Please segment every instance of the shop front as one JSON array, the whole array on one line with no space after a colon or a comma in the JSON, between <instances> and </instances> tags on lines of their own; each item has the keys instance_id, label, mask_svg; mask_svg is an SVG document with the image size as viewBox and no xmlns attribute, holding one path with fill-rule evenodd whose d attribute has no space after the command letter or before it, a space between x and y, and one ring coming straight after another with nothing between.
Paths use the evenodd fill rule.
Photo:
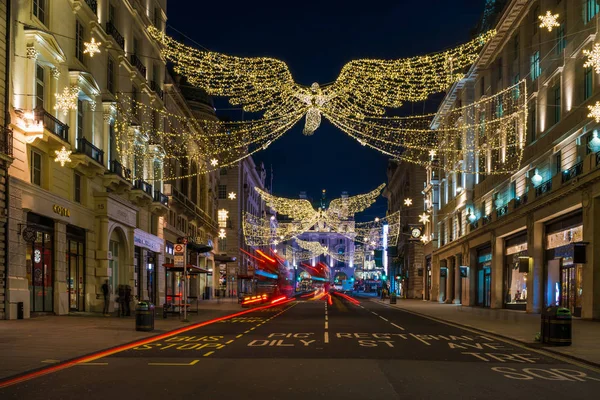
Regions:
<instances>
[{"instance_id":1,"label":"shop front","mask_svg":"<svg viewBox=\"0 0 600 400\"><path fill-rule=\"evenodd\" d=\"M53 254L54 244L54 220L31 212L27 214L27 226L22 233L24 238L27 243L26 254L26 265L28 286L30 295L30 313L50 313L54 311L54 258Z\"/></svg>"},{"instance_id":2,"label":"shop front","mask_svg":"<svg viewBox=\"0 0 600 400\"><path fill-rule=\"evenodd\" d=\"M527 302L527 284L529 268L528 245L527 232L521 232L505 240L504 265L504 284L503 288L504 298L504 308L525 311Z\"/></svg>"},{"instance_id":3,"label":"shop front","mask_svg":"<svg viewBox=\"0 0 600 400\"><path fill-rule=\"evenodd\" d=\"M139 300L149 301L154 304L159 304L159 299L157 279L158 258L162 251L164 244L164 240L160 238L139 229L134 229L134 261L135 285L137 286L135 292Z\"/></svg>"},{"instance_id":4,"label":"shop front","mask_svg":"<svg viewBox=\"0 0 600 400\"><path fill-rule=\"evenodd\" d=\"M67 225L67 284L69 295L69 311L86 311L86 259L85 255L86 247L86 230L72 225Z\"/></svg>"},{"instance_id":5,"label":"shop front","mask_svg":"<svg viewBox=\"0 0 600 400\"><path fill-rule=\"evenodd\" d=\"M575 262L575 243L583 241L583 222L582 213L579 212L556 221L551 222L546 225L546 273L545 306L556 305L570 309L574 316L581 316L583 287L582 281L583 271L583 265Z\"/></svg>"},{"instance_id":6,"label":"shop front","mask_svg":"<svg viewBox=\"0 0 600 400\"><path fill-rule=\"evenodd\" d=\"M425 262L425 267L426 265L425 272L425 300L429 301L431 300L432 278L432 261L431 257L426 257Z\"/></svg>"},{"instance_id":7,"label":"shop front","mask_svg":"<svg viewBox=\"0 0 600 400\"><path fill-rule=\"evenodd\" d=\"M476 283L476 300L475 305L488 308L491 306L491 284L492 286L491 277L492 251L491 246L487 246L477 250L477 260Z\"/></svg>"}]
</instances>

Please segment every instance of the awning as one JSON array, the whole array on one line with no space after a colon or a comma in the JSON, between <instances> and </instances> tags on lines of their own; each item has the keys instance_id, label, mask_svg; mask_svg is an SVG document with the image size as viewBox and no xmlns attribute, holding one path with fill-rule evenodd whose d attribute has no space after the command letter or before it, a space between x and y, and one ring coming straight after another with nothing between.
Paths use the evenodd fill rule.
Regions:
<instances>
[{"instance_id":1,"label":"awning","mask_svg":"<svg viewBox=\"0 0 600 400\"><path fill-rule=\"evenodd\" d=\"M209 271L200 267L191 264L187 264L186 268L188 273L195 274L204 273L208 273ZM162 265L170 271L179 272L183 272L183 268L179 267L175 267L173 263L166 263Z\"/></svg>"},{"instance_id":2,"label":"awning","mask_svg":"<svg viewBox=\"0 0 600 400\"><path fill-rule=\"evenodd\" d=\"M188 241L187 245L187 249L190 250L194 251L198 253L205 253L209 252L213 250L213 247L207 244L201 244L189 241Z\"/></svg>"},{"instance_id":3,"label":"awning","mask_svg":"<svg viewBox=\"0 0 600 400\"><path fill-rule=\"evenodd\" d=\"M214 257L215 262L219 262L223 263L234 262L236 261L236 257L234 257L224 254L215 254Z\"/></svg>"}]
</instances>

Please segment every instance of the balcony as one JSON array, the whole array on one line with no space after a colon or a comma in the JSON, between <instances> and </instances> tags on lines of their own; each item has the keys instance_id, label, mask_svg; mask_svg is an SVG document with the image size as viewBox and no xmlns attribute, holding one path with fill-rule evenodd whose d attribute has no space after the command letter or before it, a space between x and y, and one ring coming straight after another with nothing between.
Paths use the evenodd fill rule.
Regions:
<instances>
[{"instance_id":1,"label":"balcony","mask_svg":"<svg viewBox=\"0 0 600 400\"><path fill-rule=\"evenodd\" d=\"M501 207L496 209L496 217L499 218L506 215L508 212L508 205L505 205Z\"/></svg>"},{"instance_id":2,"label":"balcony","mask_svg":"<svg viewBox=\"0 0 600 400\"><path fill-rule=\"evenodd\" d=\"M125 48L125 40L124 38L119 32L111 21L106 22L106 32L111 36L112 36L116 43L124 50Z\"/></svg>"},{"instance_id":3,"label":"balcony","mask_svg":"<svg viewBox=\"0 0 600 400\"><path fill-rule=\"evenodd\" d=\"M85 138L77 138L77 150L71 155L72 167L82 172L87 176L91 177L95 175L103 175L105 171L103 156L104 158L104 152L95 146Z\"/></svg>"},{"instance_id":4,"label":"balcony","mask_svg":"<svg viewBox=\"0 0 600 400\"><path fill-rule=\"evenodd\" d=\"M130 62L141 74L144 78L145 80L146 76L146 72L147 70L146 68L140 59L135 54L131 54L130 57Z\"/></svg>"},{"instance_id":5,"label":"balcony","mask_svg":"<svg viewBox=\"0 0 600 400\"><path fill-rule=\"evenodd\" d=\"M182 211L184 211L188 213L192 219L196 220L200 224L204 225L213 232L217 232L218 228L215 220L212 218L185 195L173 186L171 189L171 197L177 201L170 205L177 207Z\"/></svg>"},{"instance_id":6,"label":"balcony","mask_svg":"<svg viewBox=\"0 0 600 400\"><path fill-rule=\"evenodd\" d=\"M550 179L542 183L535 188L536 197L539 197L551 191L552 187L552 179Z\"/></svg>"},{"instance_id":7,"label":"balcony","mask_svg":"<svg viewBox=\"0 0 600 400\"><path fill-rule=\"evenodd\" d=\"M156 93L161 100L165 99L164 98L164 93L160 86L157 82L153 81L149 81L149 85L151 89L152 90Z\"/></svg>"},{"instance_id":8,"label":"balcony","mask_svg":"<svg viewBox=\"0 0 600 400\"><path fill-rule=\"evenodd\" d=\"M109 170L105 172L103 180L104 186L111 191L118 193L122 193L127 190L131 190L131 171L128 169L123 167L119 162L115 160L111 160L109 164Z\"/></svg>"},{"instance_id":9,"label":"balcony","mask_svg":"<svg viewBox=\"0 0 600 400\"><path fill-rule=\"evenodd\" d=\"M528 200L528 194L526 193L519 197L516 197L515 200L515 209L521 206L526 204Z\"/></svg>"},{"instance_id":10,"label":"balcony","mask_svg":"<svg viewBox=\"0 0 600 400\"><path fill-rule=\"evenodd\" d=\"M163 216L167 214L169 206L168 201L168 196L164 195L160 190L155 190L152 204L150 206L150 211L154 214L159 216Z\"/></svg>"},{"instance_id":11,"label":"balcony","mask_svg":"<svg viewBox=\"0 0 600 400\"><path fill-rule=\"evenodd\" d=\"M582 174L583 170L583 162L580 162L567 170L563 171L562 176L562 183L565 183Z\"/></svg>"},{"instance_id":12,"label":"balcony","mask_svg":"<svg viewBox=\"0 0 600 400\"><path fill-rule=\"evenodd\" d=\"M13 156L13 131L7 127L1 128L0 137L0 158L6 161L10 161Z\"/></svg>"},{"instance_id":13,"label":"balcony","mask_svg":"<svg viewBox=\"0 0 600 400\"><path fill-rule=\"evenodd\" d=\"M34 111L35 119L37 121L41 121L46 131L51 133L64 142L69 143L69 126L63 123L45 110L40 108L39 108Z\"/></svg>"},{"instance_id":14,"label":"balcony","mask_svg":"<svg viewBox=\"0 0 600 400\"><path fill-rule=\"evenodd\" d=\"M153 189L152 185L146 182L141 179L136 179L133 184L133 188L130 194L130 200L135 203L139 206L145 206L150 204L154 200Z\"/></svg>"},{"instance_id":15,"label":"balcony","mask_svg":"<svg viewBox=\"0 0 600 400\"><path fill-rule=\"evenodd\" d=\"M472 231L476 229L477 229L478 225L478 222L476 221L469 223L469 227L470 231Z\"/></svg>"},{"instance_id":16,"label":"balcony","mask_svg":"<svg viewBox=\"0 0 600 400\"><path fill-rule=\"evenodd\" d=\"M489 214L482 217L482 226L484 226L492 222L492 214Z\"/></svg>"},{"instance_id":17,"label":"balcony","mask_svg":"<svg viewBox=\"0 0 600 400\"><path fill-rule=\"evenodd\" d=\"M94 13L95 14L97 14L97 0L85 0L85 2Z\"/></svg>"}]
</instances>

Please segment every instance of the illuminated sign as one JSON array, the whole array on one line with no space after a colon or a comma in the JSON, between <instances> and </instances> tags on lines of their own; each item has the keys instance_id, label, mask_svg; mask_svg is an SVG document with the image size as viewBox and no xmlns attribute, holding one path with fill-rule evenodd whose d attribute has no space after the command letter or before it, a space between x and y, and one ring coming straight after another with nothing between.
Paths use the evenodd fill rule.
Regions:
<instances>
[{"instance_id":1,"label":"illuminated sign","mask_svg":"<svg viewBox=\"0 0 600 400\"><path fill-rule=\"evenodd\" d=\"M70 210L62 206L54 204L52 208L53 212L59 215L66 217L70 217Z\"/></svg>"}]
</instances>

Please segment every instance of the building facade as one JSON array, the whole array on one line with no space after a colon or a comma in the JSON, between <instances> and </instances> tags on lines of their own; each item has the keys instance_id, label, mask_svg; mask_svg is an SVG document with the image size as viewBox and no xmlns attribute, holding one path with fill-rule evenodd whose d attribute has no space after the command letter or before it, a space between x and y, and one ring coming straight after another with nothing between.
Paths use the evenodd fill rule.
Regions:
<instances>
[{"instance_id":1,"label":"building facade","mask_svg":"<svg viewBox=\"0 0 600 400\"><path fill-rule=\"evenodd\" d=\"M516 309L539 314L544 306L557 305L569 308L577 317L600 319L600 253L596 223L600 216L600 145L597 122L588 116L590 106L600 99L600 79L593 67L586 68L584 50L590 50L597 42L600 7L595 0L556 1L552 0L511 0L497 17L497 34L486 46L463 80L453 86L441 104L434 123L443 126L446 112L481 100L526 79L528 115L521 170L509 175L492 175L491 163L482 154L456 161L477 166L477 174L448 173L434 168L428 168L423 200L433 216L426 228L431 240L425 247L425 264L431 262L432 276L424 298L433 301L453 302L473 306ZM550 31L540 27L539 16L547 12L559 15L559 26ZM463 116L482 122L490 110L481 109L474 115ZM464 132L464 141L473 133Z\"/></svg>"},{"instance_id":2,"label":"building facade","mask_svg":"<svg viewBox=\"0 0 600 400\"><path fill-rule=\"evenodd\" d=\"M146 33L150 24L164 31L166 18L166 0L82 1L29 0L24 2L12 2L15 22L9 40L11 68L9 108L13 141L14 160L9 170L9 269L6 275L6 318L20 318L18 310L22 304L25 319L34 313L66 314L72 312L102 312L104 307L103 284L109 283L109 311L115 311L119 285L130 285L133 299L145 299L161 305L165 303L168 277L165 265L165 228L177 227L178 216L170 221L169 207L183 202L173 189L167 197L165 176L175 176L171 165L165 165L165 153L158 138L142 127L152 125L161 130L160 119L143 110L173 111L173 102L181 115L192 114L188 107L171 100L178 95L167 91L165 64L157 44ZM187 226L174 230L177 235L195 235L208 241L215 232L215 215L207 194L205 208L194 207L195 226L204 225L199 234ZM126 136L133 138L130 144L120 141L118 106L126 98L133 121L128 121ZM92 55L85 52L91 39L101 43L100 52ZM200 177L207 180L203 190L207 193L211 191L211 177Z\"/></svg>"}]
</instances>

